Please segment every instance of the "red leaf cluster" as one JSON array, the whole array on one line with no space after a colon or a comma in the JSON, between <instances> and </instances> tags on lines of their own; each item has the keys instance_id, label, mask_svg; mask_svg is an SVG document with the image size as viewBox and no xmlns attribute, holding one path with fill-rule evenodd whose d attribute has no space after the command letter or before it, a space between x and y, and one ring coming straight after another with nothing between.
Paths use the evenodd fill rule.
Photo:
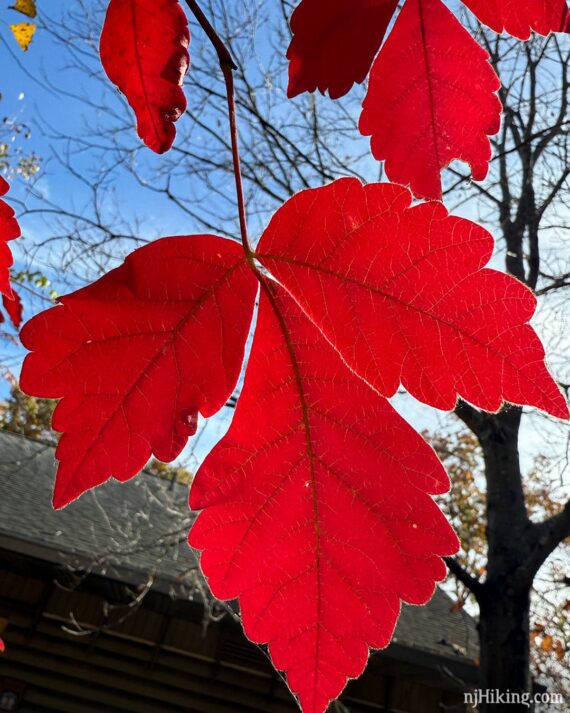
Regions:
<instances>
[{"instance_id":1,"label":"red leaf cluster","mask_svg":"<svg viewBox=\"0 0 570 713\"><path fill-rule=\"evenodd\" d=\"M543 348L529 324L536 302L529 290L513 278L485 267L492 252L492 237L475 223L448 215L441 204L412 205L409 190L393 184L362 185L356 179L341 179L325 187L299 193L278 210L262 237L255 258L265 269L263 273L245 258L238 243L210 235L164 238L132 253L123 264L92 285L61 299L61 304L32 319L22 330L22 342L31 350L22 369L22 389L38 396L61 398L54 415L53 427L63 432L57 452L59 465L53 503L59 507L112 476L122 480L132 477L153 453L161 460L173 460L196 429L197 413L210 416L223 406L238 380L259 284L261 292L255 333L243 389L231 428L200 468L191 490L191 507L202 510L190 535L191 544L204 551L200 562L216 597L239 598L246 634L254 641L268 643L275 666L284 670L306 713L319 713L365 665L369 649L388 645L402 602L426 603L445 571L441 557L457 550L457 539L430 497L446 490L449 481L431 449L386 401L401 383L418 398L440 408L453 408L458 395L483 408L496 411L504 400L532 404L560 417L569 417L566 403L545 366Z\"/></svg>"},{"instance_id":2,"label":"red leaf cluster","mask_svg":"<svg viewBox=\"0 0 570 713\"><path fill-rule=\"evenodd\" d=\"M459 398L490 412L507 402L534 406L562 419L570 417L566 401L546 368L544 349L529 322L537 306L533 294L517 280L487 267L494 245L488 231L468 220L449 215L440 202L413 205L410 190L393 183L363 185L355 179L343 179L297 194L276 212L255 251L214 234L163 238L132 253L121 266L32 319L21 332L22 343L30 350L21 371L21 387L32 395L59 399L52 426L61 432L54 505L59 508L111 477L124 481L134 476L152 455L166 462L177 457L197 428L199 415L209 417L221 409L237 385L259 293L255 331L243 389L232 426L198 471L190 493L190 507L201 511L189 536L215 597L239 600L245 632L254 641L267 644L275 666L283 670L305 713L320 713L365 666L370 649L388 645L403 602L423 605L446 574L442 558L457 551L458 540L431 497L449 489L448 479L434 452L387 402L400 387L435 408L452 409ZM289 96L318 89L338 98L371 73L359 126L391 178L410 186L417 197L441 197L441 169L457 158L469 163L476 181L485 177L490 157L489 138L500 126L499 82L484 52L440 0L406 0L382 46L398 4L395 0L302 0L292 17ZM124 93L136 113L139 137L158 154L169 149L175 137L174 123L187 106L181 86L189 64L187 20L177 0L111 0L101 40L101 57L108 75ZM520 37L569 29L565 0L463 0L482 22ZM21 318L21 304L9 287L10 252L5 242L20 234L13 212L0 200L0 290L15 325ZM226 76L238 197L241 187L231 79ZM202 18L207 34L216 34Z\"/></svg>"},{"instance_id":3,"label":"red leaf cluster","mask_svg":"<svg viewBox=\"0 0 570 713\"><path fill-rule=\"evenodd\" d=\"M442 196L440 171L455 159L469 163L474 180L485 179L491 154L489 136L498 132L501 108L497 93L500 83L488 61L489 56L470 36L441 0L406 0L385 43L377 54L397 5L393 0L372 0L347 3L342 0L302 0L292 15L291 28L294 34L287 55L289 59L289 96L318 89L336 99L346 93L354 83L361 83L370 71L369 85L360 121L360 131L371 138L372 153L379 160L384 160L388 179L410 186L417 197L438 199ZM570 30L570 15L565 0L462 0L481 21L497 32L504 30L524 40L532 31L543 34Z\"/></svg>"}]
</instances>

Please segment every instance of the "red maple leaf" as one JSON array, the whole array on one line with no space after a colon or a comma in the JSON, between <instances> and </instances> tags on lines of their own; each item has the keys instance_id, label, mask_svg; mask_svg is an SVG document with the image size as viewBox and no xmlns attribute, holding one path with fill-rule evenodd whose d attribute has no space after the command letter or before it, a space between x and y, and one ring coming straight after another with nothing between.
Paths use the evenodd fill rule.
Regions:
<instances>
[{"instance_id":1,"label":"red maple leaf","mask_svg":"<svg viewBox=\"0 0 570 713\"><path fill-rule=\"evenodd\" d=\"M13 298L13 293L10 283L10 268L13 264L13 260L11 252L7 242L20 236L21 232L13 210L5 201L0 200L0 293L9 298ZM0 176L0 196L5 195L9 189L8 183Z\"/></svg>"},{"instance_id":2,"label":"red maple leaf","mask_svg":"<svg viewBox=\"0 0 570 713\"><path fill-rule=\"evenodd\" d=\"M453 409L458 395L481 408L496 412L503 401L533 405L563 419L569 415L566 401L544 365L544 349L529 323L537 304L532 292L515 278L485 267L492 255L494 241L484 228L466 219L450 216L441 203L426 203L410 207L412 197L406 188L390 184L362 185L357 179L345 178L321 188L301 192L287 202L275 215L258 246L258 260L285 286L343 356L348 365L387 397L394 395L400 383L417 398L439 409Z\"/></svg>"},{"instance_id":3,"label":"red maple leaf","mask_svg":"<svg viewBox=\"0 0 570 713\"><path fill-rule=\"evenodd\" d=\"M522 40L527 40L532 32L544 35L554 32L568 32L570 16L566 0L463 0L464 4L474 13L481 22L498 33L505 31Z\"/></svg>"},{"instance_id":4,"label":"red maple leaf","mask_svg":"<svg viewBox=\"0 0 570 713\"><path fill-rule=\"evenodd\" d=\"M442 198L440 171L455 159L467 162L476 181L486 177L491 151L488 137L498 132L501 108L496 92L501 85L488 61L489 56L467 33L441 0L406 0L393 28L374 62L360 123L360 132L371 137L373 155L384 162L389 179L411 186L417 197ZM363 81L385 34L396 4L387 0L350 3L325 0L302 0L290 19L293 37L287 53L289 60L289 95L294 96L303 91L328 91L333 99L347 93L354 82ZM542 34L570 30L570 14L564 0L464 0L465 4L488 26L499 32L505 29L518 37L528 38L531 30Z\"/></svg>"},{"instance_id":5,"label":"red maple leaf","mask_svg":"<svg viewBox=\"0 0 570 713\"><path fill-rule=\"evenodd\" d=\"M137 117L137 130L140 137L147 146L157 153L163 153L171 147L176 133L174 124L186 109L186 101L182 86L183 80L189 66L189 55L187 50L190 38L186 16L177 0L111 0L107 12L100 43L100 53L103 66L109 78L126 96Z\"/></svg>"},{"instance_id":6,"label":"red maple leaf","mask_svg":"<svg viewBox=\"0 0 570 713\"><path fill-rule=\"evenodd\" d=\"M229 432L202 465L191 488L190 503L193 509L203 509L191 531L190 543L203 551L200 563L215 597L239 600L245 633L255 642L268 643L274 666L285 671L290 688L298 695L304 713L321 713L345 686L348 677L360 676L368 659L368 647L383 648L389 643L403 601L421 605L431 599L435 583L446 576L441 556L456 553L459 541L430 496L447 491L450 483L434 452L388 403L353 374L286 293L273 284L262 289L256 332L243 391Z\"/></svg>"},{"instance_id":7,"label":"red maple leaf","mask_svg":"<svg viewBox=\"0 0 570 713\"><path fill-rule=\"evenodd\" d=\"M483 180L487 173L492 151L488 137L498 132L500 124L501 104L496 93L501 84L489 62L489 55L469 34L440 0L407 0L388 39L372 68L368 93L364 101L359 127L363 135L370 135L372 154L379 160L385 160L386 173L390 180L410 185L417 197L437 198L441 196L441 169L456 159L470 163L474 180Z\"/></svg>"},{"instance_id":8,"label":"red maple leaf","mask_svg":"<svg viewBox=\"0 0 570 713\"><path fill-rule=\"evenodd\" d=\"M353 84L363 82L369 71L373 60L381 44L399 0L358 0L348 3L344 0L327 0L325 9L322 0L303 0L291 16L291 30L294 35L286 55L290 62L288 96L293 97L305 91L328 91L331 98L341 97L349 91Z\"/></svg>"},{"instance_id":9,"label":"red maple leaf","mask_svg":"<svg viewBox=\"0 0 570 713\"><path fill-rule=\"evenodd\" d=\"M536 306L532 293L514 278L486 268L494 243L486 230L465 219L449 216L440 202L412 206L409 190L394 184L363 185L355 179L341 179L325 187L298 193L275 214L254 255L245 258L238 243L210 235L162 239L141 249L96 283L60 300L62 304L32 319L22 330L22 341L30 350L22 371L22 389L37 396L61 398L52 426L63 433L57 451L59 466L53 504L61 506L112 475L122 480L132 477L153 453L162 461L173 460L196 429L197 414L213 415L230 396L239 374L259 279L263 289L245 383L232 426L198 472L191 493L191 507L203 509L191 534L191 543L202 551L202 565L216 597L239 598L246 632L253 641L268 643L275 666L284 670L306 713L319 713L365 665L369 649L389 643L401 602L426 603L445 571L440 557L454 552L458 542L430 496L447 490L447 478L433 452L387 402L401 382L413 395L441 408L453 408L458 395L485 409L496 410L504 400L535 405L563 418L569 415L564 399L546 368L542 346L528 322ZM279 284L256 267L255 259Z\"/></svg>"},{"instance_id":10,"label":"red maple leaf","mask_svg":"<svg viewBox=\"0 0 570 713\"><path fill-rule=\"evenodd\" d=\"M53 429L63 432L55 455L60 460L54 494L54 507L62 507L88 489L106 481L111 476L124 481L138 473L152 454L162 461L173 461L196 430L198 413L208 417L220 409L232 393L240 372L258 284L244 261L240 244L208 234L160 239L132 253L122 265L91 285L59 300L61 304L33 318L21 331L22 344L32 351L24 361L21 377L21 388L40 397L61 399L53 415Z\"/></svg>"}]
</instances>

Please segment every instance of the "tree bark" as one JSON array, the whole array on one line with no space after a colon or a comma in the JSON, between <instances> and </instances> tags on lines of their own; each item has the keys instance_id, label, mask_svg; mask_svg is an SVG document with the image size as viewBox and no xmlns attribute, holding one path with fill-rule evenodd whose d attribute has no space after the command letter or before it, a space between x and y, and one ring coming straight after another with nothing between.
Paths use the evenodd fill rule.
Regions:
<instances>
[{"instance_id":1,"label":"tree bark","mask_svg":"<svg viewBox=\"0 0 570 713\"><path fill-rule=\"evenodd\" d=\"M529 628L530 590L524 587L515 592L507 583L504 588L486 587L485 595L480 602L480 645L481 649L479 686L482 695L478 709L481 713L495 713L507 711L511 713L528 713L530 707L522 701L531 694ZM515 694L515 698L509 697Z\"/></svg>"},{"instance_id":2,"label":"tree bark","mask_svg":"<svg viewBox=\"0 0 570 713\"><path fill-rule=\"evenodd\" d=\"M531 693L529 627L530 593L534 574L528 566L533 528L526 511L519 458L518 445L521 412L520 408L510 408L498 414L486 415L479 425L477 434L483 448L487 486L487 528L488 554L487 577L478 596L480 611L480 686L483 696L478 709L487 713L529 711L528 706L521 702ZM510 704L507 694L514 695L521 703Z\"/></svg>"}]
</instances>

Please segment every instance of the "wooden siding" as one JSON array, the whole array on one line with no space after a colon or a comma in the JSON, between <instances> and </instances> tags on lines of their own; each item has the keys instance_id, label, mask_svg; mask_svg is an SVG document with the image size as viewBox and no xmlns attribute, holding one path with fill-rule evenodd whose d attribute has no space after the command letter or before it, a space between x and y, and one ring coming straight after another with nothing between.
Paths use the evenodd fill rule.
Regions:
<instances>
[{"instance_id":1,"label":"wooden siding","mask_svg":"<svg viewBox=\"0 0 570 713\"><path fill-rule=\"evenodd\" d=\"M113 609L109 619L105 619L104 579L85 591L67 591L54 583L54 574L30 560L18 568L3 566L0 552L0 616L9 621L3 636L8 651L0 658L0 689L25 683L23 703L19 710L25 713L292 713L298 709L282 681L269 664L263 652L244 638L239 627L227 617L204 628L199 604L174 602L165 596L152 597L123 622L100 630L125 614L124 606ZM349 685L344 700L351 713L439 713L443 709L461 711L461 694L432 670L395 660L384 654L372 658L365 676ZM66 632L71 616L84 627L95 630L92 635L78 637Z\"/></svg>"}]
</instances>

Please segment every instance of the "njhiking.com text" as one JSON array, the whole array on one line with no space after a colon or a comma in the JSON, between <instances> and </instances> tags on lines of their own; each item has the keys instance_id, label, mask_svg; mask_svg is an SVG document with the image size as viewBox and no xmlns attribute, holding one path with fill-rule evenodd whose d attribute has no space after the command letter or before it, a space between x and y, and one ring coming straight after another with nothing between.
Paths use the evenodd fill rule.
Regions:
<instances>
[{"instance_id":1,"label":"njhiking.com text","mask_svg":"<svg viewBox=\"0 0 570 713\"><path fill-rule=\"evenodd\" d=\"M554 693L540 692L536 693L503 691L496 689L477 689L470 692L464 693L464 703L476 710L481 704L492 705L502 704L507 705L524 705L529 708L534 705L539 704L554 704L561 705L565 702L562 694Z\"/></svg>"}]
</instances>

